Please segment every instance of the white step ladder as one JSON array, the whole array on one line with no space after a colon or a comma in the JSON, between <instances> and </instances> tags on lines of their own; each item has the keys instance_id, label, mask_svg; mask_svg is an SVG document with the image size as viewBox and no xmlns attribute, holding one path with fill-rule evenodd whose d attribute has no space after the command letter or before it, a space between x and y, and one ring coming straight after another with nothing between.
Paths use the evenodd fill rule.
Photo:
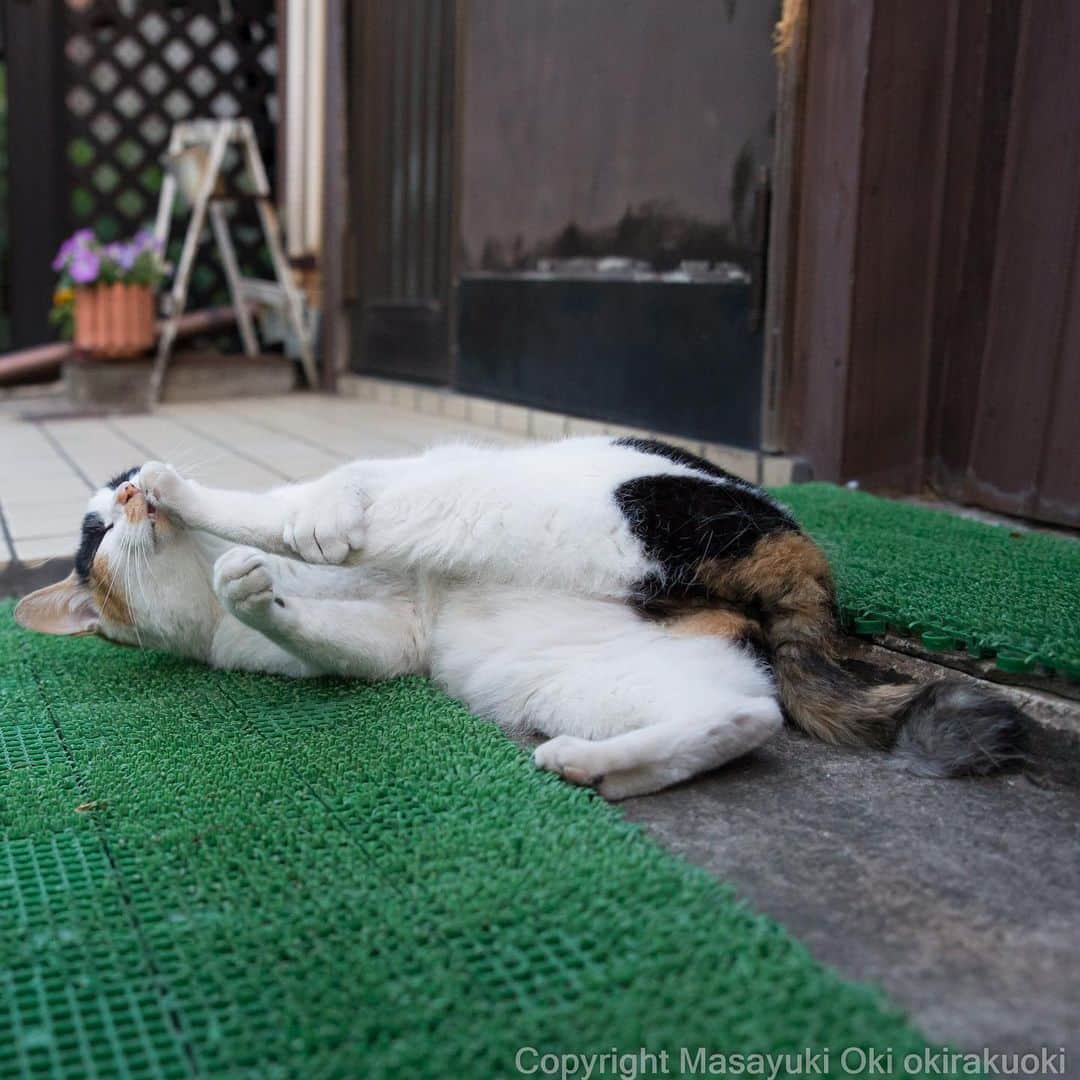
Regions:
<instances>
[{"instance_id":1,"label":"white step ladder","mask_svg":"<svg viewBox=\"0 0 1080 1080\"><path fill-rule=\"evenodd\" d=\"M208 217L222 259L245 355L257 356L259 347L251 315L252 304L278 310L288 324L297 343L302 368L309 387L317 385L313 322L287 262L269 184L251 122L244 118L231 120L198 120L175 124L168 147L168 157L175 167L165 172L153 235L163 253L166 248L178 187L182 183L191 203L191 216L169 295L151 377L150 405L157 404L177 333L180 317L184 314L194 259ZM236 198L253 197L277 280L266 281L241 276L223 202ZM222 197L221 170L230 144L238 145L253 194Z\"/></svg>"}]
</instances>

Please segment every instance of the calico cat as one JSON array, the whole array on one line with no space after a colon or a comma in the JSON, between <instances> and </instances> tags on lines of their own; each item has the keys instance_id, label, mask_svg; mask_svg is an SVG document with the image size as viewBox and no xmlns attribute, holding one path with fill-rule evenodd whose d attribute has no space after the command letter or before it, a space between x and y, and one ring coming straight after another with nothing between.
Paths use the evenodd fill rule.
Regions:
<instances>
[{"instance_id":1,"label":"calico cat","mask_svg":"<svg viewBox=\"0 0 1080 1080\"><path fill-rule=\"evenodd\" d=\"M955 680L925 686L865 685L841 666L832 582L826 557L770 495L695 456L657 441L597 437L504 449L448 445L408 459L355 461L317 480L258 494L215 490L154 461L117 477L91 498L72 575L22 600L15 618L30 629L63 634L89 633L178 653L221 667L302 677L327 674L372 679L423 672L475 712L511 731L536 730L549 738L535 750L535 764L615 799L652 792L735 758L771 738L787 718L827 742L891 748L909 770L932 777L988 772L1019 757L1024 716L1005 700Z\"/></svg>"}]
</instances>

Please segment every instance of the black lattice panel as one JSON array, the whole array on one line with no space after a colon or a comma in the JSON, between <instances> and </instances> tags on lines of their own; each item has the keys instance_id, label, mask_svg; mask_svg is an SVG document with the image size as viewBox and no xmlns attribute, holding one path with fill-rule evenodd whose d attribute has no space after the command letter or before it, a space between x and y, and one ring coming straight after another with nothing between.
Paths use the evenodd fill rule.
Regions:
<instances>
[{"instance_id":1,"label":"black lattice panel","mask_svg":"<svg viewBox=\"0 0 1080 1080\"><path fill-rule=\"evenodd\" d=\"M92 226L103 240L119 239L153 223L163 174L162 162L173 123L188 119L246 116L253 122L263 156L271 176L277 113L276 85L276 19L273 0L236 0L172 3L167 0L65 0L63 29L65 141L71 227ZM235 244L244 272L265 277L270 273L253 206L241 204L233 219ZM202 250L192 280L190 306L228 302L228 293L219 261ZM171 234L170 259L177 259L184 223L178 219ZM225 167L235 184L240 167L235 156ZM179 208L186 221L187 206Z\"/></svg>"}]
</instances>

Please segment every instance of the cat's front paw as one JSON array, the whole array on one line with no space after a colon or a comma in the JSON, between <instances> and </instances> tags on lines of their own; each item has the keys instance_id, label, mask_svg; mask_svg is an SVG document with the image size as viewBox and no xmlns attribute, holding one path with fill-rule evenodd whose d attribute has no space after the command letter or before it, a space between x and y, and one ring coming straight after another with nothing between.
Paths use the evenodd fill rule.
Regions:
<instances>
[{"instance_id":1,"label":"cat's front paw","mask_svg":"<svg viewBox=\"0 0 1080 1080\"><path fill-rule=\"evenodd\" d=\"M344 562L350 554L363 548L366 536L366 511L370 500L361 492L342 485L339 479L332 475L316 485L314 491L306 493L303 503L290 514L284 526L282 538L286 548L307 562L338 565Z\"/></svg>"},{"instance_id":2,"label":"cat's front paw","mask_svg":"<svg viewBox=\"0 0 1080 1080\"><path fill-rule=\"evenodd\" d=\"M170 465L157 461L150 461L143 465L136 478L136 485L152 505L163 510L179 520L183 520L186 497L190 484Z\"/></svg>"},{"instance_id":3,"label":"cat's front paw","mask_svg":"<svg viewBox=\"0 0 1080 1080\"><path fill-rule=\"evenodd\" d=\"M226 610L245 623L263 624L285 605L285 601L276 595L274 578L265 553L251 547L234 547L219 557L214 565L213 584L214 591Z\"/></svg>"}]
</instances>

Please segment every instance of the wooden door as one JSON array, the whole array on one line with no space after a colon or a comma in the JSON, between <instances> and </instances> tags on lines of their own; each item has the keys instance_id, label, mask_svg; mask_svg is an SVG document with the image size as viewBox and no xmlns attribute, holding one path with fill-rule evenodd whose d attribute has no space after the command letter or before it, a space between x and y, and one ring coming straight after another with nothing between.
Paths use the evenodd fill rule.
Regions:
<instances>
[{"instance_id":1,"label":"wooden door","mask_svg":"<svg viewBox=\"0 0 1080 1080\"><path fill-rule=\"evenodd\" d=\"M1080 6L1067 0L1030 0L1022 5L997 2L983 10L960 4L958 12L966 65L954 67L951 126L953 134L938 288L939 318L931 408L937 410L930 433L930 482L947 494L991 509L1073 526L1080 525L1080 132L1074 108L1080 88Z\"/></svg>"},{"instance_id":2,"label":"wooden door","mask_svg":"<svg viewBox=\"0 0 1080 1080\"><path fill-rule=\"evenodd\" d=\"M1063 525L1080 526L1080 135L1075 104L1080 98L1080 6L1071 0L992 0L902 4L876 0L820 0L812 5L800 177L797 282L786 395L786 450L806 455L818 477L889 490L934 489L952 499Z\"/></svg>"},{"instance_id":3,"label":"wooden door","mask_svg":"<svg viewBox=\"0 0 1080 1080\"><path fill-rule=\"evenodd\" d=\"M351 9L349 77L350 131L350 287L354 370L446 383L449 366L456 34L458 15L456 0L360 0Z\"/></svg>"}]
</instances>

